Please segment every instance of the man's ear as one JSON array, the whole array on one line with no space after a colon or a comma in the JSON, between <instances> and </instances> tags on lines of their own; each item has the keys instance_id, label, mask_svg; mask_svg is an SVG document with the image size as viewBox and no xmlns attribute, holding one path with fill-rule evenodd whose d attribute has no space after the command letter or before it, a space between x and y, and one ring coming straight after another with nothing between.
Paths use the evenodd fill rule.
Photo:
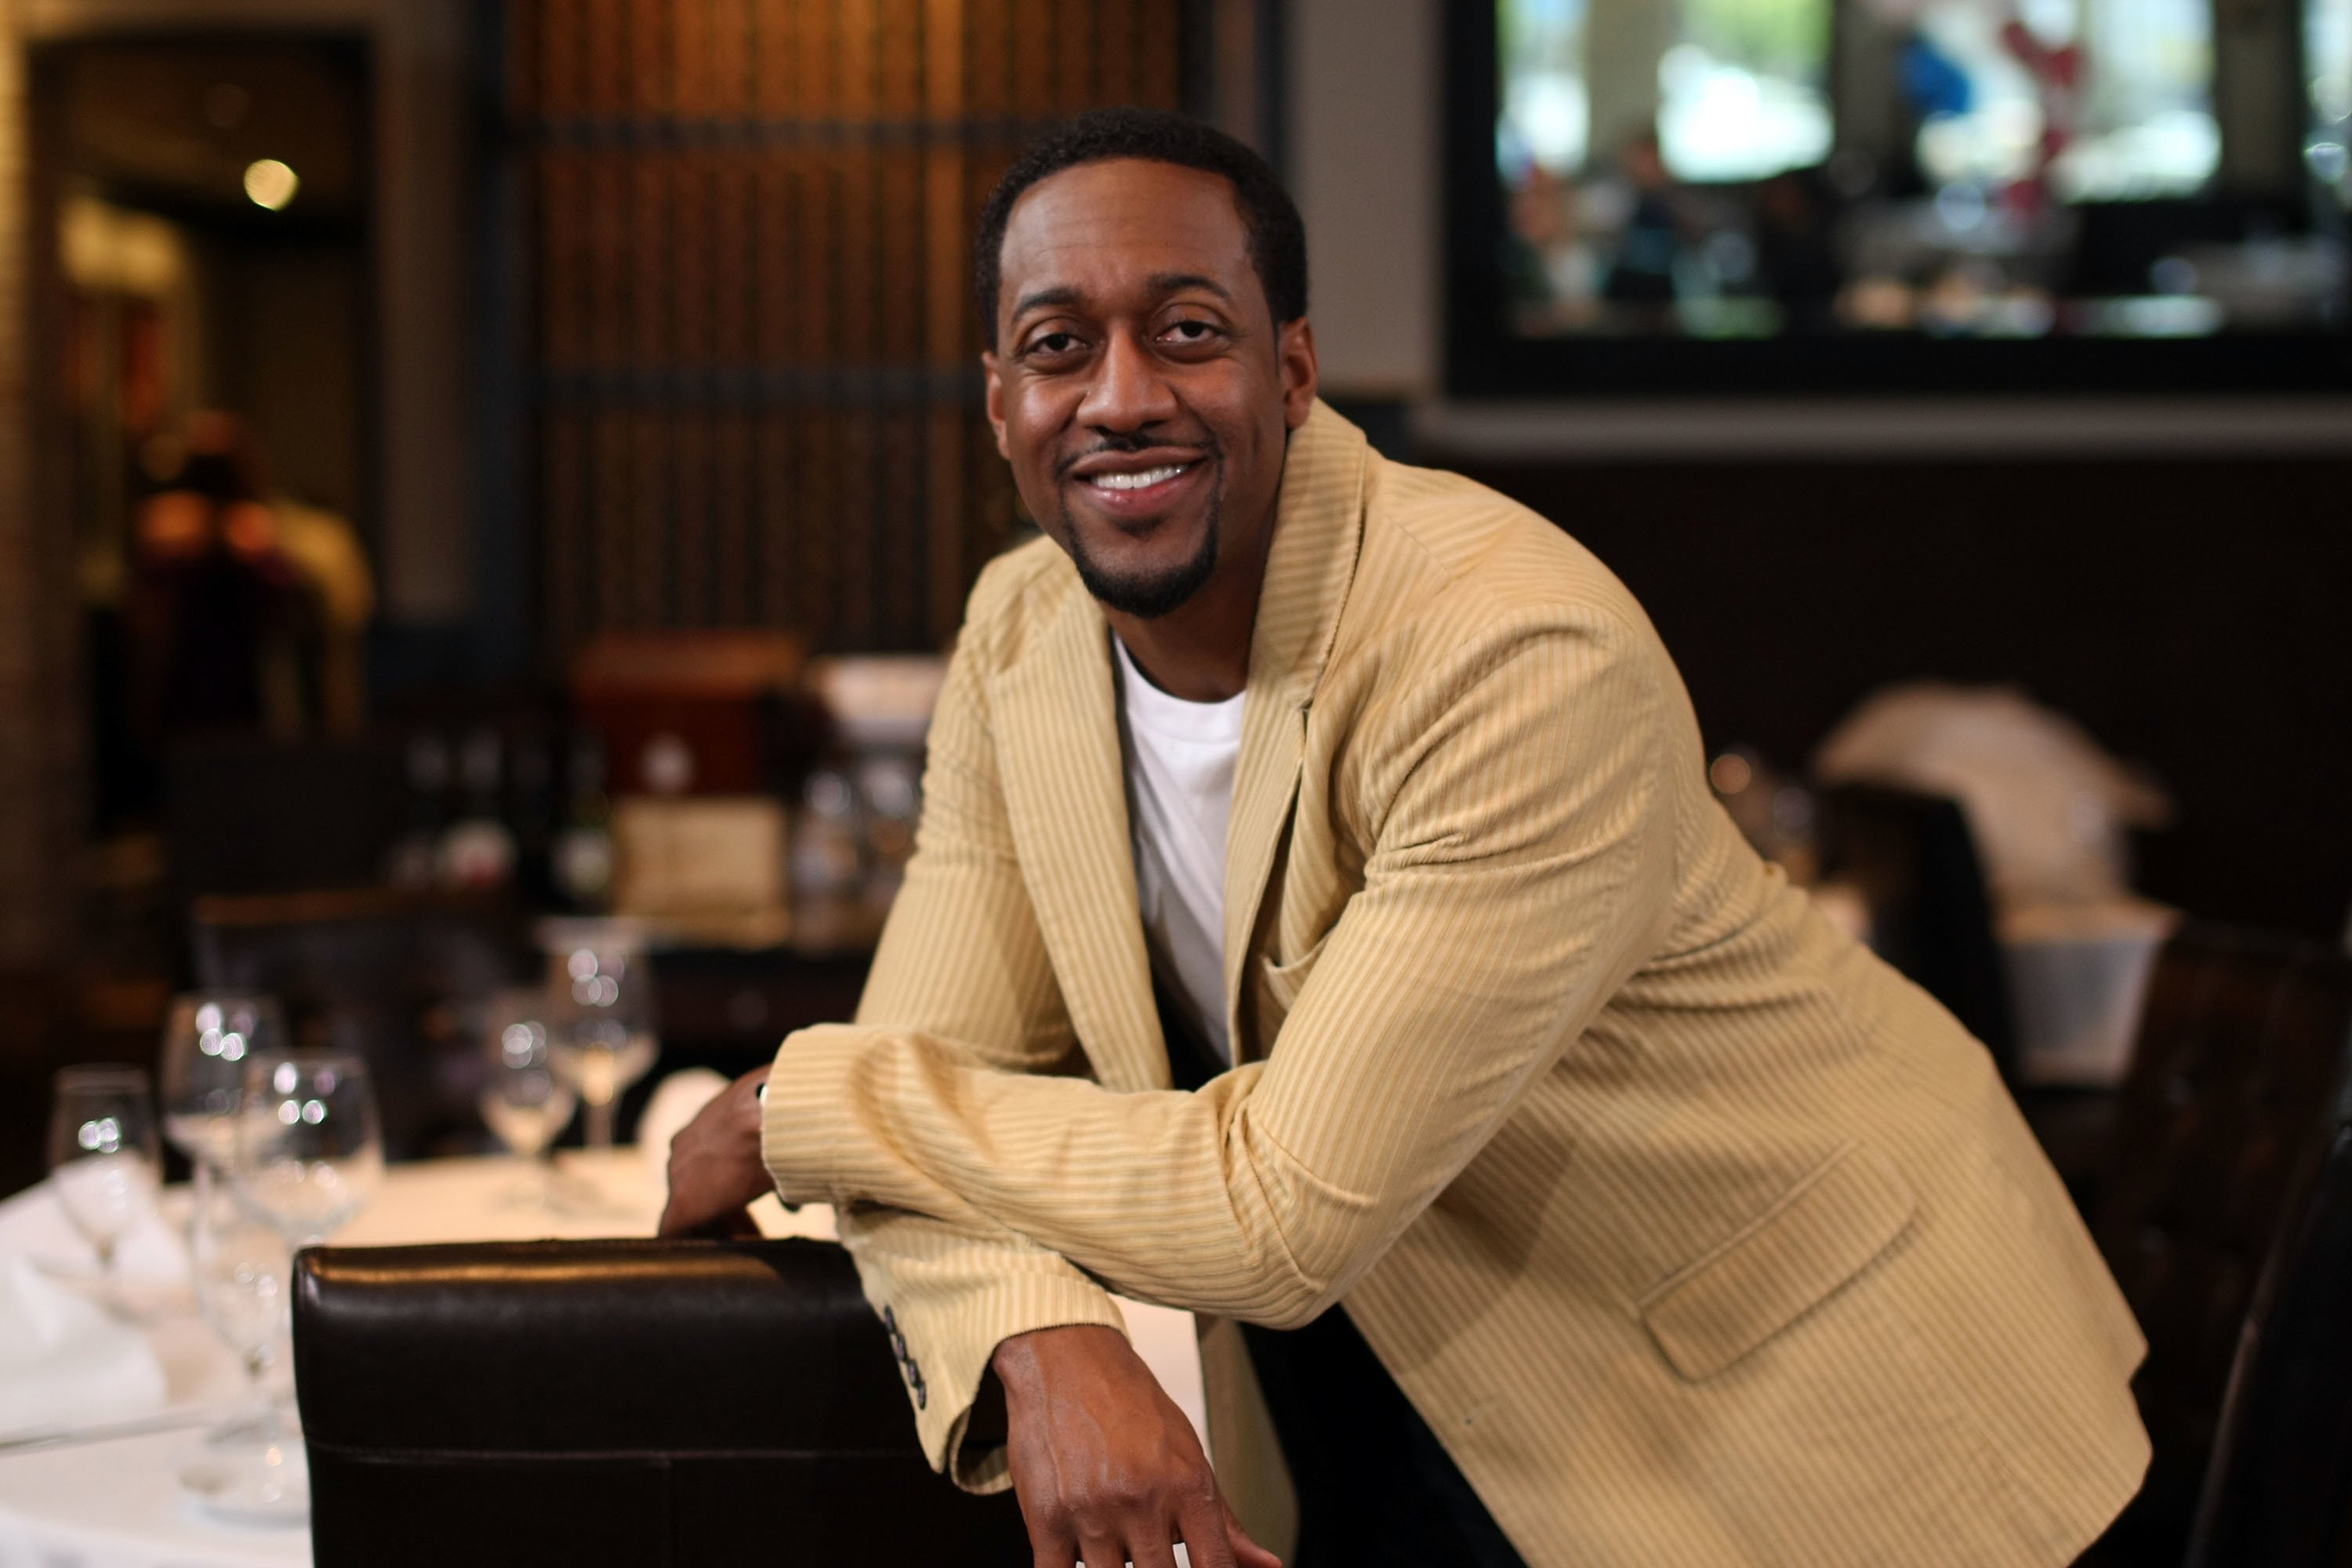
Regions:
<instances>
[{"instance_id":1,"label":"man's ear","mask_svg":"<svg viewBox=\"0 0 2352 1568\"><path fill-rule=\"evenodd\" d=\"M1311 324L1304 316L1281 328L1278 348L1286 428L1296 431L1309 416L1319 391L1319 368Z\"/></svg>"},{"instance_id":2,"label":"man's ear","mask_svg":"<svg viewBox=\"0 0 2352 1568\"><path fill-rule=\"evenodd\" d=\"M999 356L992 351L982 353L982 359L984 374L985 412L993 430L996 447L1002 458L1011 460L1006 440L1003 407L1003 388Z\"/></svg>"}]
</instances>

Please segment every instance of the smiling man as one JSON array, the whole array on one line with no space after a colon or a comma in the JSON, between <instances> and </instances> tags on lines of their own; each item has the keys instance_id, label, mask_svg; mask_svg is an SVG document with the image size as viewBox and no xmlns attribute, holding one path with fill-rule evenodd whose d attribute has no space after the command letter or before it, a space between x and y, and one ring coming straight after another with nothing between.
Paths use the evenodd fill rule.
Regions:
<instances>
[{"instance_id":1,"label":"smiling man","mask_svg":"<svg viewBox=\"0 0 2352 1568\"><path fill-rule=\"evenodd\" d=\"M1706 791L1696 725L1671 662L1624 587L1552 524L1459 478L1386 462L1318 400L1298 216L1262 162L1223 136L1174 117L1116 110L1083 118L1016 164L982 216L977 267L990 418L1043 539L982 574L934 722L919 845L855 1024L806 1029L709 1107L674 1145L668 1233L727 1223L772 1182L789 1201L831 1201L898 1354L927 1452L966 1487L1017 1489L1040 1565L1192 1563L1265 1568L1253 1531L1304 1564L2055 1565L2076 1556L2137 1487L2147 1452L2127 1387L2142 1341L1981 1047L1931 1001L1831 926L1748 849ZM1125 1341L1109 1289L1201 1312L1216 1468Z\"/></svg>"}]
</instances>

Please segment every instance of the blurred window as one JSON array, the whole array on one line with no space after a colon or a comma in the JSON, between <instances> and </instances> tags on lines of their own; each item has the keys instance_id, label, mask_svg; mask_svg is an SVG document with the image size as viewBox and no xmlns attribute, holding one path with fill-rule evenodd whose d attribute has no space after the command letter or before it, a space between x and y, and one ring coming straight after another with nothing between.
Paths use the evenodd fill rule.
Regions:
<instances>
[{"instance_id":1,"label":"blurred window","mask_svg":"<svg viewBox=\"0 0 2352 1568\"><path fill-rule=\"evenodd\" d=\"M1661 58L1658 132L1665 167L1676 179L1696 184L1760 179L1820 163L1831 151L1832 121L1826 87L1832 33L1832 0L1682 0L1676 40Z\"/></svg>"},{"instance_id":2,"label":"blurred window","mask_svg":"<svg viewBox=\"0 0 2352 1568\"><path fill-rule=\"evenodd\" d=\"M1832 119L1826 86L1832 32L1832 0L1680 0L1658 66L1659 107L1655 128L1666 172L1679 181L1699 184L1757 179L1821 163L1832 147ZM1502 107L1498 128L1498 161L1507 177L1531 166L1555 177L1580 174L1591 154L1591 110L1588 81L1588 25L1593 5L1623 6L1639 0L1506 0L1499 10Z\"/></svg>"},{"instance_id":3,"label":"blurred window","mask_svg":"<svg viewBox=\"0 0 2352 1568\"><path fill-rule=\"evenodd\" d=\"M2305 56L2313 120L2312 134L2306 145L2306 158L2314 177L2324 186L2332 187L2346 205L2352 206L2352 0L2305 0Z\"/></svg>"},{"instance_id":4,"label":"blurred window","mask_svg":"<svg viewBox=\"0 0 2352 1568\"><path fill-rule=\"evenodd\" d=\"M2049 356L1975 354L1969 374L2020 385L2042 384L2042 364L2088 384L2142 384L2124 355L2084 345L2103 339L2262 338L2263 343L2175 356L2180 385L2208 385L2224 364L2252 383L2344 384L2351 374L2352 250L2329 191L2352 206L2352 0L2294 0L2299 51L2217 36L2220 0L1499 0L1496 7L1447 7L1449 34L1479 71L1450 84L1456 126L1491 132L1496 202L1484 253L1456 248L1454 380L1524 390L1684 384L1738 361L1760 385L1809 379L1938 385L1956 355L1905 361L1871 347L1839 358L1737 348L1714 359L1641 357L1636 342L1679 338L1719 343L1820 338L2074 340ZM2308 129L2300 142L2248 132L2224 179L2216 49L2235 41L2249 121L2307 98ZM1580 339L1572 357L1548 341Z\"/></svg>"},{"instance_id":5,"label":"blurred window","mask_svg":"<svg viewBox=\"0 0 2352 1568\"><path fill-rule=\"evenodd\" d=\"M1499 12L1503 68L1501 116L1498 124L1498 161L1507 174L1530 163L1553 175L1573 174L1582 170L1590 149L1591 118L1585 72L1585 37L1589 0L1506 0Z\"/></svg>"},{"instance_id":6,"label":"blurred window","mask_svg":"<svg viewBox=\"0 0 2352 1568\"><path fill-rule=\"evenodd\" d=\"M2212 106L2213 49L2210 0L2021 0L2014 11L1979 0L1927 0L1904 63L1906 88L1924 111L1918 150L1922 169L1938 182L2010 183L2047 174L2054 193L2065 200L2090 201L2183 196L2198 191L2218 167L2221 138Z\"/></svg>"}]
</instances>

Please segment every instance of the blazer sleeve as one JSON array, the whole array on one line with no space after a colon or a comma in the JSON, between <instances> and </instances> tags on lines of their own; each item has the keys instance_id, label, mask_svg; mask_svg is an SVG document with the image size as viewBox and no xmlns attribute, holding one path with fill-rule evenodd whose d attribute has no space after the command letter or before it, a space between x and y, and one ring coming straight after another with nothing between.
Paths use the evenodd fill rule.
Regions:
<instances>
[{"instance_id":1,"label":"blazer sleeve","mask_svg":"<svg viewBox=\"0 0 2352 1568\"><path fill-rule=\"evenodd\" d=\"M924 812L905 885L893 905L856 1016L859 1032L919 1035L940 1057L977 1073L1061 1072L1082 1063L1012 850L971 648L953 658L930 731ZM1102 1288L1057 1254L973 1212L950 1220L852 1201L841 1203L835 1218L869 1301L890 1327L926 1456L970 1490L997 1490L1010 1482L1001 1445L967 1452L962 1438L993 1349L1006 1338L1038 1329L1083 1322L1125 1329L1117 1306ZM770 1116L763 1124L763 1156L772 1171L793 1167L801 1133ZM803 1064L788 1047L772 1071L769 1100L796 1086Z\"/></svg>"},{"instance_id":2,"label":"blazer sleeve","mask_svg":"<svg viewBox=\"0 0 2352 1568\"><path fill-rule=\"evenodd\" d=\"M1092 1083L995 1071L944 1038L912 1029L833 1026L796 1033L782 1047L791 1087L767 1100L774 1171L786 1197L877 1202L953 1223L1013 1231L1135 1297L1279 1327L1305 1324L1339 1299L1453 1179L1659 940L1672 904L1675 827L1664 771L1676 754L1654 637L1601 611L1565 609L1487 626L1440 656L1366 734L1360 790L1373 826L1361 889L1347 903L1265 1060L1235 1068L1195 1092L1114 1093Z\"/></svg>"}]
</instances>

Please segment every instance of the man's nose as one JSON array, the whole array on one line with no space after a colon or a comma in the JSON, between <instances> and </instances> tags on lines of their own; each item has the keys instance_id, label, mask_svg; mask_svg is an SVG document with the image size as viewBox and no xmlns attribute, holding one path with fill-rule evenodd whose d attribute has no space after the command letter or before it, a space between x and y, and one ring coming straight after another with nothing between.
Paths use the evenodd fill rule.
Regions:
<instances>
[{"instance_id":1,"label":"man's nose","mask_svg":"<svg viewBox=\"0 0 2352 1568\"><path fill-rule=\"evenodd\" d=\"M1174 416L1178 405L1158 357L1133 333L1119 331L1110 333L1078 414L1079 422L1090 427L1119 432L1134 431Z\"/></svg>"}]
</instances>

